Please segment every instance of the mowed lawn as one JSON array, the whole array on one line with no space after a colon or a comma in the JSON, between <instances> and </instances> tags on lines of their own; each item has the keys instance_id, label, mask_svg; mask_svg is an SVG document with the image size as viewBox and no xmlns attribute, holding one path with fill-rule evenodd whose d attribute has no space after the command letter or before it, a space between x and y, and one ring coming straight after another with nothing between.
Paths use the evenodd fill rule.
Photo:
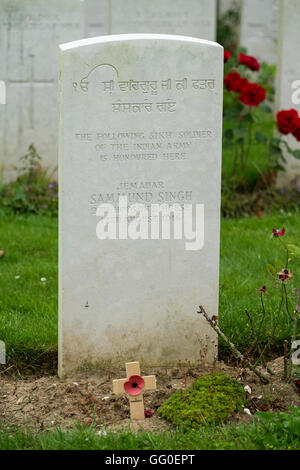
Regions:
<instances>
[{"instance_id":1,"label":"mowed lawn","mask_svg":"<svg viewBox=\"0 0 300 470\"><path fill-rule=\"evenodd\" d=\"M58 227L57 220L49 217L35 216L21 216L0 212L0 250L5 250L5 257L0 260L0 339L6 342L9 359L21 357L29 362L36 360L45 354L57 351L57 321ZM270 290L266 299L270 309L269 317L271 325L273 312L280 296L280 289L275 287L266 266L270 264L284 267L285 253L281 248L279 240L271 239L272 227L287 229L286 241L300 245L299 234L300 230L299 215L282 215L276 216L222 221L221 247L220 294L220 323L228 336L242 348L249 342L249 329L245 312L246 308L255 315L260 315L260 298L256 289L266 284ZM286 316L282 315L281 326L274 341L274 347L280 345L287 334ZM297 286L300 261L292 260L291 269L295 275L289 289ZM199 304L204 301L199 297Z\"/></svg>"}]
</instances>

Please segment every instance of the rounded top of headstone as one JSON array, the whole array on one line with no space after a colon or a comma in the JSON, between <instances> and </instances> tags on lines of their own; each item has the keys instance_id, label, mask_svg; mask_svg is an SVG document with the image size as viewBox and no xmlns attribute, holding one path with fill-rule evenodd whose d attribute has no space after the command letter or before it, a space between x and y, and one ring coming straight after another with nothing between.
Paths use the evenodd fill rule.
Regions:
<instances>
[{"instance_id":1,"label":"rounded top of headstone","mask_svg":"<svg viewBox=\"0 0 300 470\"><path fill-rule=\"evenodd\" d=\"M193 37L177 35L157 34L151 34L138 33L134 34L130 34L110 35L103 36L84 39L70 42L59 45L61 51L66 51L71 49L80 47L93 45L98 44L102 44L111 42L126 41L147 40L176 41L196 43L201 44L212 47L218 47L223 49L223 46L215 42L203 39Z\"/></svg>"}]
</instances>

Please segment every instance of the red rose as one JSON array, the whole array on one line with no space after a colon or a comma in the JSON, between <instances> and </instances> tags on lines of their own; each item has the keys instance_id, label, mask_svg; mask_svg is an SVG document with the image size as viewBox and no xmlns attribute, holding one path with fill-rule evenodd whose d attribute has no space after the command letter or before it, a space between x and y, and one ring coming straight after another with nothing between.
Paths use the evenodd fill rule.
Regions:
<instances>
[{"instance_id":1,"label":"red rose","mask_svg":"<svg viewBox=\"0 0 300 470\"><path fill-rule=\"evenodd\" d=\"M295 124L296 128L295 129L292 133L294 137L295 137L298 142L300 142L300 118L299 118L295 120Z\"/></svg>"},{"instance_id":2,"label":"red rose","mask_svg":"<svg viewBox=\"0 0 300 470\"><path fill-rule=\"evenodd\" d=\"M266 90L262 87L260 85L248 83L248 85L244 87L243 88L240 96L239 99L243 104L250 106L257 106L266 99Z\"/></svg>"},{"instance_id":3,"label":"red rose","mask_svg":"<svg viewBox=\"0 0 300 470\"><path fill-rule=\"evenodd\" d=\"M239 83L241 79L239 73L235 72L231 72L225 77L224 82L225 86L228 91L236 91L236 87Z\"/></svg>"},{"instance_id":4,"label":"red rose","mask_svg":"<svg viewBox=\"0 0 300 470\"><path fill-rule=\"evenodd\" d=\"M229 51L225 50L224 51L224 63L226 63L232 56L232 55Z\"/></svg>"},{"instance_id":5,"label":"red rose","mask_svg":"<svg viewBox=\"0 0 300 470\"><path fill-rule=\"evenodd\" d=\"M283 110L277 113L277 125L278 129L282 134L287 135L296 131L297 127L297 121L299 118L298 113L295 109L291 109L289 110Z\"/></svg>"},{"instance_id":6,"label":"red rose","mask_svg":"<svg viewBox=\"0 0 300 470\"><path fill-rule=\"evenodd\" d=\"M225 77L224 82L225 86L228 91L232 91L237 93L241 93L243 88L248 85L249 81L245 78L242 78L239 73L235 72L231 72Z\"/></svg>"},{"instance_id":7,"label":"red rose","mask_svg":"<svg viewBox=\"0 0 300 470\"><path fill-rule=\"evenodd\" d=\"M246 55L242 53L239 53L239 63L246 66L253 71L257 71L260 69L260 65L258 61L257 61L255 57Z\"/></svg>"},{"instance_id":8,"label":"red rose","mask_svg":"<svg viewBox=\"0 0 300 470\"><path fill-rule=\"evenodd\" d=\"M241 92L245 89L243 88L247 88L250 83L249 83L248 79L244 78L241 78L239 82L239 84L237 84L237 87L236 92L239 93L243 93Z\"/></svg>"}]
</instances>

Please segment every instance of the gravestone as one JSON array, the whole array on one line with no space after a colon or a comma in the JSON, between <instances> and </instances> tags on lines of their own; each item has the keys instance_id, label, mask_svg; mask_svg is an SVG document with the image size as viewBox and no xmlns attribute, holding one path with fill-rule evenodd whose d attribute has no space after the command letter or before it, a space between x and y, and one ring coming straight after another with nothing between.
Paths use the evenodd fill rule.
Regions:
<instances>
[{"instance_id":1,"label":"gravestone","mask_svg":"<svg viewBox=\"0 0 300 470\"><path fill-rule=\"evenodd\" d=\"M279 46L279 56L277 74L276 110L288 110L292 108L296 109L300 116L300 65L299 56L297 48L300 43L300 2L297 0L284 0L281 4L281 14ZM280 186L290 185L290 181L297 180L298 186L300 182L300 161L289 155L285 154L287 161L285 165L286 173L279 172L278 182ZM291 135L286 137L290 146L294 149L300 149L300 143Z\"/></svg>"},{"instance_id":2,"label":"gravestone","mask_svg":"<svg viewBox=\"0 0 300 470\"><path fill-rule=\"evenodd\" d=\"M214 362L217 351L217 339L214 332L195 312L201 301L212 315L218 312L218 290L223 74L223 48L216 43L179 36L136 34L89 39L61 45L60 70L60 186L59 325L59 371L60 377L85 364L99 364L105 361L122 362L136 359L146 364L173 364L180 360ZM165 203L165 209L175 204L173 225L182 208L198 207L198 243L192 247L184 244L189 232L185 229L185 239L164 236L152 230L160 215L150 212L155 205ZM113 222L114 210L119 217L117 231L100 239L102 219L99 209L105 203ZM134 203L143 203L139 224L142 232L135 236ZM142 228L151 221L151 236L146 235ZM130 208L124 208L125 198Z\"/></svg>"},{"instance_id":3,"label":"gravestone","mask_svg":"<svg viewBox=\"0 0 300 470\"><path fill-rule=\"evenodd\" d=\"M110 7L109 0L85 0L85 37L94 37L99 36L106 35L110 33L109 28L109 15Z\"/></svg>"},{"instance_id":4,"label":"gravestone","mask_svg":"<svg viewBox=\"0 0 300 470\"><path fill-rule=\"evenodd\" d=\"M248 54L254 56L260 60L272 64L276 64L278 55L278 43L279 21L279 0L242 0L241 18L240 39L240 46L247 48Z\"/></svg>"},{"instance_id":5,"label":"gravestone","mask_svg":"<svg viewBox=\"0 0 300 470\"><path fill-rule=\"evenodd\" d=\"M45 166L57 167L57 79L58 59L57 48L60 43L82 38L84 34L84 3L78 0L0 0L0 77L6 84L6 106L0 108L0 166L4 165L4 175L7 180L16 177L14 166L20 164L19 159L26 153L30 144L34 143L43 160Z\"/></svg>"},{"instance_id":6,"label":"gravestone","mask_svg":"<svg viewBox=\"0 0 300 470\"><path fill-rule=\"evenodd\" d=\"M217 9L216 0L115 0L111 0L111 34L136 33L147 33L176 34L195 37L210 40L215 40L216 36L216 17Z\"/></svg>"}]
</instances>

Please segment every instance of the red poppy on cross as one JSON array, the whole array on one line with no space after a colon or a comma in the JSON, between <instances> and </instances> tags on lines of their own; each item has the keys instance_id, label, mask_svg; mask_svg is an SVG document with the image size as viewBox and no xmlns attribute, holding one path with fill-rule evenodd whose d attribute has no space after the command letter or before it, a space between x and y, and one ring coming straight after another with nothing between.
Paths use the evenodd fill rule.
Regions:
<instances>
[{"instance_id":1,"label":"red poppy on cross","mask_svg":"<svg viewBox=\"0 0 300 470\"><path fill-rule=\"evenodd\" d=\"M143 396L143 391L156 389L156 379L154 375L150 376L146 376L142 377L140 374L140 367L139 362L133 362L129 363L126 363L126 372L127 378L121 379L113 380L113 392L116 394L126 393L129 397L130 405L130 414L132 420L144 420L145 416Z\"/></svg>"}]
</instances>

